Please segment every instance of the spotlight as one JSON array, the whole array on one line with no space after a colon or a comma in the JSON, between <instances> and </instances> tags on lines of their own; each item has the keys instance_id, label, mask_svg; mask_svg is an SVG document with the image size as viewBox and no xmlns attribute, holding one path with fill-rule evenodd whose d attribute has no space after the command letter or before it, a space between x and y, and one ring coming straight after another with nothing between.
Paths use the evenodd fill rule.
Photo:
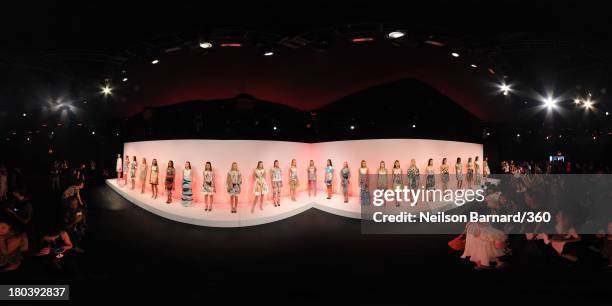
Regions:
<instances>
[{"instance_id":1,"label":"spotlight","mask_svg":"<svg viewBox=\"0 0 612 306\"><path fill-rule=\"evenodd\" d=\"M412 128L416 128L416 125L414 124L413 123Z\"/></svg>"},{"instance_id":2,"label":"spotlight","mask_svg":"<svg viewBox=\"0 0 612 306\"><path fill-rule=\"evenodd\" d=\"M607 110L605 113L605 116L608 116L609 114L609 112Z\"/></svg>"},{"instance_id":3,"label":"spotlight","mask_svg":"<svg viewBox=\"0 0 612 306\"><path fill-rule=\"evenodd\" d=\"M499 86L501 93L502 91L503 95L508 95L508 93L509 93L511 89L510 86L504 83L503 83Z\"/></svg>"},{"instance_id":4,"label":"spotlight","mask_svg":"<svg viewBox=\"0 0 612 306\"><path fill-rule=\"evenodd\" d=\"M202 48L205 49L213 48L211 47L213 46L212 43L208 42L202 42L198 45Z\"/></svg>"},{"instance_id":5,"label":"spotlight","mask_svg":"<svg viewBox=\"0 0 612 306\"><path fill-rule=\"evenodd\" d=\"M456 58L460 56L459 53L455 52L452 52L451 55Z\"/></svg>"},{"instance_id":6,"label":"spotlight","mask_svg":"<svg viewBox=\"0 0 612 306\"><path fill-rule=\"evenodd\" d=\"M405 33L401 31L393 31L388 34L389 39L390 38L393 39L397 39L402 37L405 36Z\"/></svg>"},{"instance_id":7,"label":"spotlight","mask_svg":"<svg viewBox=\"0 0 612 306\"><path fill-rule=\"evenodd\" d=\"M355 128L354 124L353 126L352 124L349 128L351 129L349 130L354 130Z\"/></svg>"},{"instance_id":8,"label":"spotlight","mask_svg":"<svg viewBox=\"0 0 612 306\"><path fill-rule=\"evenodd\" d=\"M28 115L26 113L22 113L22 116L25 117Z\"/></svg>"},{"instance_id":9,"label":"spotlight","mask_svg":"<svg viewBox=\"0 0 612 306\"><path fill-rule=\"evenodd\" d=\"M274 55L274 52L273 51L270 51L266 52L262 55L266 56L270 56Z\"/></svg>"},{"instance_id":10,"label":"spotlight","mask_svg":"<svg viewBox=\"0 0 612 306\"><path fill-rule=\"evenodd\" d=\"M91 134L94 135L95 135L95 131L92 131Z\"/></svg>"},{"instance_id":11,"label":"spotlight","mask_svg":"<svg viewBox=\"0 0 612 306\"><path fill-rule=\"evenodd\" d=\"M372 41L375 39L371 37L359 37L357 38L353 38L352 41L353 43L357 43L364 42Z\"/></svg>"},{"instance_id":12,"label":"spotlight","mask_svg":"<svg viewBox=\"0 0 612 306\"><path fill-rule=\"evenodd\" d=\"M275 127L274 125L273 130L275 130L276 132L277 128L276 125Z\"/></svg>"},{"instance_id":13,"label":"spotlight","mask_svg":"<svg viewBox=\"0 0 612 306\"><path fill-rule=\"evenodd\" d=\"M588 100L584 101L584 107L588 110L589 110L593 107L593 103L590 99L586 99Z\"/></svg>"},{"instance_id":14,"label":"spotlight","mask_svg":"<svg viewBox=\"0 0 612 306\"><path fill-rule=\"evenodd\" d=\"M111 94L112 93L112 89L109 85L105 85L102 89L102 93L106 96Z\"/></svg>"},{"instance_id":15,"label":"spotlight","mask_svg":"<svg viewBox=\"0 0 612 306\"><path fill-rule=\"evenodd\" d=\"M477 68L477 65L473 64L471 64L470 67L475 68Z\"/></svg>"},{"instance_id":16,"label":"spotlight","mask_svg":"<svg viewBox=\"0 0 612 306\"><path fill-rule=\"evenodd\" d=\"M544 101L545 106L549 109L551 109L555 107L557 102L556 100L549 96Z\"/></svg>"},{"instance_id":17,"label":"spotlight","mask_svg":"<svg viewBox=\"0 0 612 306\"><path fill-rule=\"evenodd\" d=\"M491 135L489 131L488 133L487 131L486 136L490 136Z\"/></svg>"},{"instance_id":18,"label":"spotlight","mask_svg":"<svg viewBox=\"0 0 612 306\"><path fill-rule=\"evenodd\" d=\"M128 80L128 78L126 77L122 79L123 82L127 82Z\"/></svg>"},{"instance_id":19,"label":"spotlight","mask_svg":"<svg viewBox=\"0 0 612 306\"><path fill-rule=\"evenodd\" d=\"M151 61L151 64L158 64L159 62L159 60L157 59L155 59Z\"/></svg>"},{"instance_id":20,"label":"spotlight","mask_svg":"<svg viewBox=\"0 0 612 306\"><path fill-rule=\"evenodd\" d=\"M574 98L574 104L578 105L579 104L581 103L580 99L576 98L575 100Z\"/></svg>"},{"instance_id":21,"label":"spotlight","mask_svg":"<svg viewBox=\"0 0 612 306\"><path fill-rule=\"evenodd\" d=\"M516 137L520 137L522 136L518 133L517 132Z\"/></svg>"}]
</instances>

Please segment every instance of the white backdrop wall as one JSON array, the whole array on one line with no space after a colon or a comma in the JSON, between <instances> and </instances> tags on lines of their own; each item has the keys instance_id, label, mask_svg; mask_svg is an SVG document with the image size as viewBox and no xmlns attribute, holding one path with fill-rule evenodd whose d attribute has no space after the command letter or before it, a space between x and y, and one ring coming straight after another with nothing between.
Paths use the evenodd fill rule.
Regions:
<instances>
[{"instance_id":1,"label":"white backdrop wall","mask_svg":"<svg viewBox=\"0 0 612 306\"><path fill-rule=\"evenodd\" d=\"M182 174L186 160L192 165L194 201L201 202L202 173L205 161L210 161L213 167L217 189L214 202L229 202L225 184L226 175L233 161L237 162L243 177L243 187L239 198L240 202L253 201L253 171L258 161L263 161L268 182L271 190L269 173L274 160L279 160L283 173L283 194L288 196L289 190L288 180L290 161L295 158L298 166L300 186L298 190L306 192L307 185L307 168L310 159L314 160L317 170L317 190L324 192L324 168L328 158L332 160L334 167L334 193L341 193L339 173L343 162L348 162L351 172L351 196L358 196L358 170L361 160L366 160L371 174L375 174L380 161L385 161L387 168L391 168L395 159L400 161L404 175L411 159L416 159L418 167L423 172L429 158L433 158L437 174L442 158L447 157L450 167L450 172L454 174L454 165L457 157L461 157L465 168L469 157L479 156L482 161L483 155L483 145L474 143L418 139L381 139L377 140L358 140L312 143L248 140L170 140L131 142L124 144L124 154L137 157L139 166L144 156L150 169L152 158L156 158L160 167L159 185L160 193L164 192L164 179L168 160L173 160L176 172L174 197L180 197ZM149 173L147 173L147 190L150 190Z\"/></svg>"}]
</instances>

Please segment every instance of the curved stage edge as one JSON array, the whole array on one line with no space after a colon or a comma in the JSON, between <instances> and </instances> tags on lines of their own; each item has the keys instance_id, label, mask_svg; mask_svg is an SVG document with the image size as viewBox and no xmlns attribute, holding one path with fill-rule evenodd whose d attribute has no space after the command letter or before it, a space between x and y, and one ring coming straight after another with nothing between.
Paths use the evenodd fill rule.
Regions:
<instances>
[{"instance_id":1,"label":"curved stage edge","mask_svg":"<svg viewBox=\"0 0 612 306\"><path fill-rule=\"evenodd\" d=\"M341 195L336 195L331 199L326 199L325 193L319 192L316 197L308 197L307 193L302 192L295 202L283 196L280 207L274 207L269 200L264 201L263 210L256 207L255 211L251 213L251 203L242 202L238 203L238 213L230 214L229 203L215 203L211 212L203 211L203 202L194 202L190 207L184 207L177 198L170 204L166 204L163 191L157 199L152 199L149 192L141 194L138 189L133 190L114 179L110 179L105 182L110 188L135 205L154 214L173 221L200 226L225 228L255 226L274 222L289 218L313 208L343 217L361 219L361 208L358 197L351 197L348 203L343 202ZM428 202L417 205L410 211L444 211L454 208L445 203ZM401 206L397 211L402 211Z\"/></svg>"}]
</instances>

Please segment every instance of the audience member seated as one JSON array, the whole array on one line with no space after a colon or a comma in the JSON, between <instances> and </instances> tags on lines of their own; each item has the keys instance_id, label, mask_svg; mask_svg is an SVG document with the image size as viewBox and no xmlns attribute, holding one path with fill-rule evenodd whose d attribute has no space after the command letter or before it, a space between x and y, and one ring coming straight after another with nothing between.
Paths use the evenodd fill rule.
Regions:
<instances>
[{"instance_id":1,"label":"audience member seated","mask_svg":"<svg viewBox=\"0 0 612 306\"><path fill-rule=\"evenodd\" d=\"M3 272L15 270L20 266L23 258L23 254L28 250L28 241L26 233L16 233L8 223L4 221L0 221L0 272Z\"/></svg>"}]
</instances>

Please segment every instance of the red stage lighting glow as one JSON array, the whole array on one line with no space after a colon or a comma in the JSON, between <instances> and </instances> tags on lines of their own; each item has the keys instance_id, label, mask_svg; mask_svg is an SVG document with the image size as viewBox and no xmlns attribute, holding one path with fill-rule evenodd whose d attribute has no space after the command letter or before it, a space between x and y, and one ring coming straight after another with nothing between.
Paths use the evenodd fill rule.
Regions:
<instances>
[{"instance_id":1,"label":"red stage lighting glow","mask_svg":"<svg viewBox=\"0 0 612 306\"><path fill-rule=\"evenodd\" d=\"M446 44L443 43L438 41L430 40L426 40L425 43L428 44L435 46L442 47Z\"/></svg>"},{"instance_id":2,"label":"red stage lighting glow","mask_svg":"<svg viewBox=\"0 0 612 306\"><path fill-rule=\"evenodd\" d=\"M352 42L357 43L362 42L373 41L374 39L375 38L367 37L362 37L358 38L354 38L353 37Z\"/></svg>"},{"instance_id":3,"label":"red stage lighting glow","mask_svg":"<svg viewBox=\"0 0 612 306\"><path fill-rule=\"evenodd\" d=\"M488 72L491 74L495 74L495 72L492 68L488 68Z\"/></svg>"},{"instance_id":4,"label":"red stage lighting glow","mask_svg":"<svg viewBox=\"0 0 612 306\"><path fill-rule=\"evenodd\" d=\"M239 43L224 43L219 45L222 47L241 47L241 44Z\"/></svg>"}]
</instances>

